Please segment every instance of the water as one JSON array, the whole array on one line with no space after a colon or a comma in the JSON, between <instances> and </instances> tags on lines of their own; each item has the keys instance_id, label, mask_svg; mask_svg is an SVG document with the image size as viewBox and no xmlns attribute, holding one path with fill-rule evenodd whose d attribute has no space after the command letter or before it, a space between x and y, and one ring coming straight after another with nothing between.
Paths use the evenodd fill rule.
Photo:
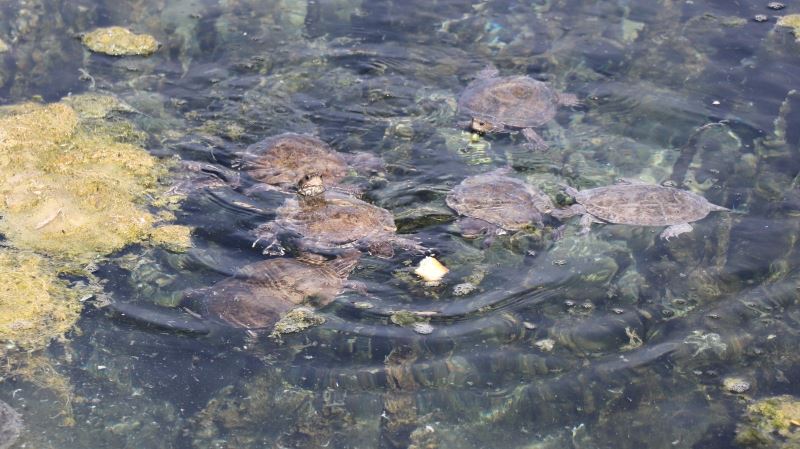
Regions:
<instances>
[{"instance_id":1,"label":"water","mask_svg":"<svg viewBox=\"0 0 800 449\"><path fill-rule=\"evenodd\" d=\"M146 133L146 149L156 156L204 164L204 175L195 176L175 219L193 229L193 249L183 255L137 243L96 262L106 301L145 306L175 306L185 290L210 286L249 263L264 259L252 230L273 218L285 196L275 191L246 194L254 182L245 176L237 186L227 172L245 146L281 132L310 132L344 153L365 151L385 159L387 174L353 179L366 188L365 199L393 212L400 232L429 247L451 270L440 286L425 286L410 272L421 256L399 250L391 260L364 257L350 279L365 283L368 295L348 290L320 312L327 323L276 341L225 329L206 334L172 331L109 313L97 297L86 302L75 330L39 353L67 387L43 383L40 376L11 371L0 385L0 398L20 411L26 427L15 447L241 448L245 447L426 448L734 448L737 428L750 401L782 394L798 395L798 232L799 119L800 48L790 28L776 26L776 16L800 12L794 1L774 12L764 2L490 1L218 1L205 0L110 2L4 1L0 37L12 50L0 55L0 95L5 105L39 96L47 102L89 91L113 94L132 107L124 116ZM556 195L564 183L580 189L610 184L621 178L657 183L670 181L731 209L693 224L694 232L666 242L651 228L596 224L589 236L578 235L577 219L569 222L560 241L534 232L500 236L490 243L462 238L444 198L449 190L467 176L509 165L517 176ZM505 75L527 75L579 96L582 107L560 109L554 121L539 130L552 149L531 153L519 133L485 136L474 143L459 125L456 104L461 90L490 62ZM163 45L153 56L116 58L88 53L74 36L100 26L120 25L154 35ZM434 332L425 336L390 322L393 311L427 312ZM748 391L735 395L723 383L736 377L748 382ZM182 180L190 170L177 164L172 172ZM774 440L769 447L789 447L795 440ZM756 13L770 16L764 24L751 19Z\"/></svg>"}]
</instances>

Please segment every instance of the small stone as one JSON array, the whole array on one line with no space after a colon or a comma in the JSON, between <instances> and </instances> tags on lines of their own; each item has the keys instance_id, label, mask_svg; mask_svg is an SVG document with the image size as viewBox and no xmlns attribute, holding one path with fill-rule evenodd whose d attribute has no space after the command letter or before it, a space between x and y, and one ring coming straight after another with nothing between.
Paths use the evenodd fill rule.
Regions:
<instances>
[{"instance_id":1,"label":"small stone","mask_svg":"<svg viewBox=\"0 0 800 449\"><path fill-rule=\"evenodd\" d=\"M413 331L420 334L425 335L431 334L435 328L427 322L419 322L415 323L411 326Z\"/></svg>"},{"instance_id":2,"label":"small stone","mask_svg":"<svg viewBox=\"0 0 800 449\"><path fill-rule=\"evenodd\" d=\"M533 323L526 321L523 323L524 328L530 330L535 330L537 326Z\"/></svg>"},{"instance_id":3,"label":"small stone","mask_svg":"<svg viewBox=\"0 0 800 449\"><path fill-rule=\"evenodd\" d=\"M370 309L374 307L373 304L372 304L368 302L363 301L359 302L356 302L353 304L355 308L360 309Z\"/></svg>"},{"instance_id":4,"label":"small stone","mask_svg":"<svg viewBox=\"0 0 800 449\"><path fill-rule=\"evenodd\" d=\"M753 19L754 21L759 22L764 22L768 21L768 17L766 15L760 14L758 14L753 17Z\"/></svg>"},{"instance_id":5,"label":"small stone","mask_svg":"<svg viewBox=\"0 0 800 449\"><path fill-rule=\"evenodd\" d=\"M732 393L740 394L744 393L750 389L751 387L750 383L745 380L741 378L735 377L731 377L723 379L723 385L724 389Z\"/></svg>"},{"instance_id":6,"label":"small stone","mask_svg":"<svg viewBox=\"0 0 800 449\"><path fill-rule=\"evenodd\" d=\"M473 284L469 282L458 284L453 287L453 294L456 296L463 296L468 294L474 291L477 287Z\"/></svg>"},{"instance_id":7,"label":"small stone","mask_svg":"<svg viewBox=\"0 0 800 449\"><path fill-rule=\"evenodd\" d=\"M316 314L314 310L308 307L297 307L285 314L275 325L270 337L278 339L283 335L291 333L296 333L321 324L325 322L324 318Z\"/></svg>"},{"instance_id":8,"label":"small stone","mask_svg":"<svg viewBox=\"0 0 800 449\"><path fill-rule=\"evenodd\" d=\"M450 271L435 258L431 256L426 256L419 264L414 272L428 283L437 283Z\"/></svg>"},{"instance_id":9,"label":"small stone","mask_svg":"<svg viewBox=\"0 0 800 449\"><path fill-rule=\"evenodd\" d=\"M713 102L712 100L712 105L717 106L721 104L722 103L718 100L714 100Z\"/></svg>"},{"instance_id":10,"label":"small stone","mask_svg":"<svg viewBox=\"0 0 800 449\"><path fill-rule=\"evenodd\" d=\"M1 38L0 40L0 53L4 53L10 50L10 48Z\"/></svg>"},{"instance_id":11,"label":"small stone","mask_svg":"<svg viewBox=\"0 0 800 449\"><path fill-rule=\"evenodd\" d=\"M769 9L776 10L781 10L781 9L785 8L785 4L784 4L780 2L769 2L767 6Z\"/></svg>"},{"instance_id":12,"label":"small stone","mask_svg":"<svg viewBox=\"0 0 800 449\"><path fill-rule=\"evenodd\" d=\"M551 339L544 339L536 342L534 344L538 349L544 352L549 352L553 350L554 349L555 341Z\"/></svg>"},{"instance_id":13,"label":"small stone","mask_svg":"<svg viewBox=\"0 0 800 449\"><path fill-rule=\"evenodd\" d=\"M99 28L83 36L82 43L90 50L94 52L115 56L146 56L152 54L158 49L159 45L158 41L153 37L149 35L143 34L138 35L125 28L114 26L116 27Z\"/></svg>"}]
</instances>

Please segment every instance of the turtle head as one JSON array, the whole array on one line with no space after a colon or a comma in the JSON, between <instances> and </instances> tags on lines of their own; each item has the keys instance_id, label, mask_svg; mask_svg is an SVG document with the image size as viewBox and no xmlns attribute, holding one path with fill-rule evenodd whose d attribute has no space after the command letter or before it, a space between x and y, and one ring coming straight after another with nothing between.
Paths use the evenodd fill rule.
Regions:
<instances>
[{"instance_id":1,"label":"turtle head","mask_svg":"<svg viewBox=\"0 0 800 449\"><path fill-rule=\"evenodd\" d=\"M501 130L503 126L498 126L493 123L487 119L478 117L473 117L470 123L470 128L474 131L481 134L490 133Z\"/></svg>"},{"instance_id":2,"label":"turtle head","mask_svg":"<svg viewBox=\"0 0 800 449\"><path fill-rule=\"evenodd\" d=\"M305 175L298 181L297 189L299 194L305 197L313 197L322 194L325 190L325 188L322 177L319 173L313 172Z\"/></svg>"}]
</instances>

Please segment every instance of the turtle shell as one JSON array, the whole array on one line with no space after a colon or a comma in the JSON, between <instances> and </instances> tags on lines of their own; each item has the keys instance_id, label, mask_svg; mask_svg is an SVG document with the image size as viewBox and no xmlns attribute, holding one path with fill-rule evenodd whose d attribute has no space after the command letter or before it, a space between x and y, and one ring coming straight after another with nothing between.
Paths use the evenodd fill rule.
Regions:
<instances>
[{"instance_id":1,"label":"turtle shell","mask_svg":"<svg viewBox=\"0 0 800 449\"><path fill-rule=\"evenodd\" d=\"M471 116L483 118L493 123L523 128L538 127L550 121L555 115L558 103L557 95L544 83L525 76L511 76L479 79L469 84L459 100L459 110Z\"/></svg>"},{"instance_id":2,"label":"turtle shell","mask_svg":"<svg viewBox=\"0 0 800 449\"><path fill-rule=\"evenodd\" d=\"M504 175L506 169L474 176L465 179L446 196L446 204L460 214L488 222L508 230L519 230L534 223L542 223L542 213L548 213L552 210L553 206L548 196L532 186L518 179Z\"/></svg>"},{"instance_id":3,"label":"turtle shell","mask_svg":"<svg viewBox=\"0 0 800 449\"><path fill-rule=\"evenodd\" d=\"M724 209L709 202L703 197L688 191L674 188L654 185L635 185L618 185L602 187L580 191L575 196L576 201L584 207L589 214L610 223L649 226L667 226L697 221L707 216L711 211Z\"/></svg>"},{"instance_id":4,"label":"turtle shell","mask_svg":"<svg viewBox=\"0 0 800 449\"><path fill-rule=\"evenodd\" d=\"M286 230L298 233L305 239L326 245L344 247L359 241L374 240L382 235L391 236L396 230L393 215L389 211L345 194L328 191L320 198L289 198L278 210L277 225Z\"/></svg>"},{"instance_id":5,"label":"turtle shell","mask_svg":"<svg viewBox=\"0 0 800 449\"><path fill-rule=\"evenodd\" d=\"M256 181L276 186L293 187L305 174L314 172L320 174L327 185L333 185L346 176L348 168L347 162L342 154L332 149L328 144L313 136L290 133L286 133L267 138L249 146L243 155L242 168Z\"/></svg>"},{"instance_id":6,"label":"turtle shell","mask_svg":"<svg viewBox=\"0 0 800 449\"><path fill-rule=\"evenodd\" d=\"M206 315L223 321L232 326L248 329L257 329L270 328L290 310L297 306L305 303L313 298L318 306L328 305L341 291L345 280L358 261L358 253L351 255L347 255L328 262L316 262L287 258L269 259L248 265L239 270L235 276L221 281L209 288L194 294L205 303Z\"/></svg>"}]
</instances>

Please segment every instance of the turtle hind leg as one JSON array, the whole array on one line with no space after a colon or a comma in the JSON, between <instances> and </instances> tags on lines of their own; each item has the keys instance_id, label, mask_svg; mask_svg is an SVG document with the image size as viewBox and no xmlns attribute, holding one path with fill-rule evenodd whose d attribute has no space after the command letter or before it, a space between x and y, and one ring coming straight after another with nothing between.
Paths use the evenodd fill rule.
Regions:
<instances>
[{"instance_id":1,"label":"turtle hind leg","mask_svg":"<svg viewBox=\"0 0 800 449\"><path fill-rule=\"evenodd\" d=\"M541 151L545 151L550 148L544 140L536 131L531 128L522 128L522 133L527 140L528 141L527 145L534 150Z\"/></svg>"},{"instance_id":2,"label":"turtle hind leg","mask_svg":"<svg viewBox=\"0 0 800 449\"><path fill-rule=\"evenodd\" d=\"M676 237L684 233L691 232L693 228L690 224L686 223L681 224L673 225L666 228L660 235L660 237L668 241L671 238Z\"/></svg>"}]
</instances>

